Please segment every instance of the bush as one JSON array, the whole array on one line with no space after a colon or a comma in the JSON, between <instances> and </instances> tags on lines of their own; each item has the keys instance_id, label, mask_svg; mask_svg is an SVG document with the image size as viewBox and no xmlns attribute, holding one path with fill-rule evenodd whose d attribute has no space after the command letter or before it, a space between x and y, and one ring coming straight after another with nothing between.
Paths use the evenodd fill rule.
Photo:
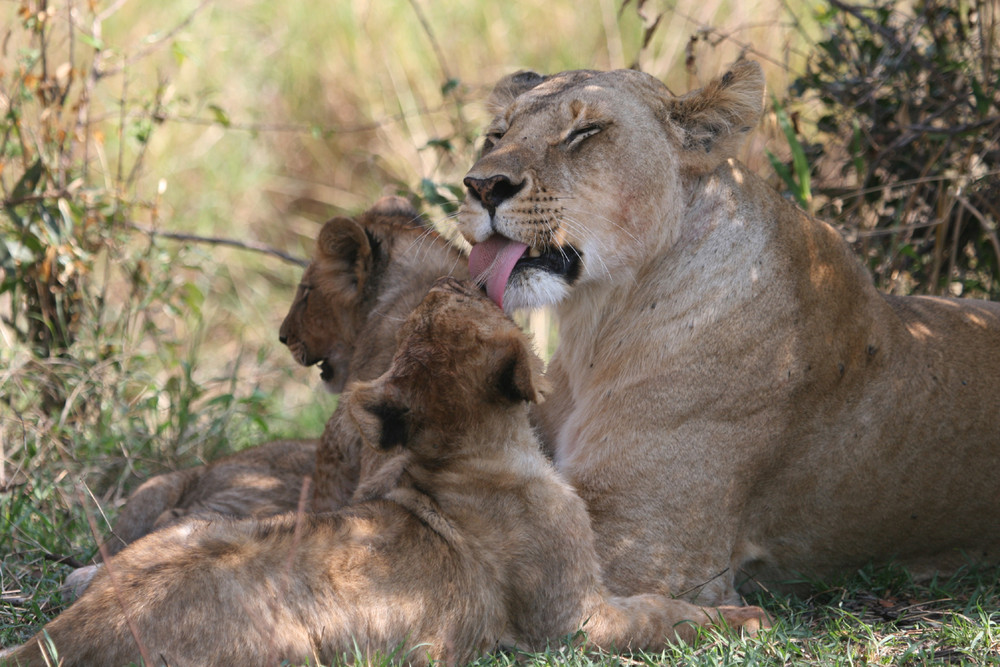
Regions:
<instances>
[{"instance_id":1,"label":"bush","mask_svg":"<svg viewBox=\"0 0 1000 667\"><path fill-rule=\"evenodd\" d=\"M996 86L1000 76L1000 18L988 0L957 3L946 0L919 0L906 12L896 3L884 1L864 6L835 0L818 17L824 33L803 75L796 79L778 110L793 109L792 119L817 118L814 128L796 122L790 135L793 148L801 147L814 170L809 183L793 165L784 167L781 178L801 198L807 190L814 212L839 222L865 258L881 286L893 292L966 293L1000 297L1000 246L996 229L1000 214L1000 100ZM819 114L810 106L818 101Z\"/></svg>"},{"instance_id":2,"label":"bush","mask_svg":"<svg viewBox=\"0 0 1000 667\"><path fill-rule=\"evenodd\" d=\"M252 387L236 386L242 355L234 354L225 372L208 376L199 370L205 255L181 247L170 253L136 230L138 221L156 225L160 192L141 192L138 184L147 148L155 130L163 81L130 83L126 57L100 40L102 17L94 4L23 3L4 38L0 75L0 383L0 579L4 591L30 589L36 575L44 582L54 554L74 554L83 561L94 551L90 531L104 532L104 520L84 521L82 517L102 508L90 494L93 487L105 502L118 497L132 478L203 460L263 433L263 399ZM82 554L74 544L87 544Z\"/></svg>"}]
</instances>

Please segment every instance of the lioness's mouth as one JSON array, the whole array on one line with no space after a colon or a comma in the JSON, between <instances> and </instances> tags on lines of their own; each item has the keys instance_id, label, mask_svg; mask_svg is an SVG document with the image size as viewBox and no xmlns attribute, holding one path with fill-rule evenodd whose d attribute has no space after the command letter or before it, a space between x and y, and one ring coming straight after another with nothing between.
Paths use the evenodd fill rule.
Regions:
<instances>
[{"instance_id":1,"label":"lioness's mouth","mask_svg":"<svg viewBox=\"0 0 1000 667\"><path fill-rule=\"evenodd\" d=\"M531 269L542 271L563 277L566 282L573 283L579 275L581 264L581 254L576 248L569 246L547 249L529 248L526 244L512 240L501 235L494 235L472 247L469 258L470 274L477 283L485 285L487 294L499 307L503 308L503 297L510 278L515 272Z\"/></svg>"}]
</instances>

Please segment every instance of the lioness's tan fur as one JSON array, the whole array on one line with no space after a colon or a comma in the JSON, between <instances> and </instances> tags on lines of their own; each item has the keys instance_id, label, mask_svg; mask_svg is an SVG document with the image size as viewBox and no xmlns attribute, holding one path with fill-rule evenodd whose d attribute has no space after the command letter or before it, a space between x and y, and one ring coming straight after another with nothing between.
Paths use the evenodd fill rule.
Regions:
<instances>
[{"instance_id":1,"label":"lioness's tan fur","mask_svg":"<svg viewBox=\"0 0 1000 667\"><path fill-rule=\"evenodd\" d=\"M118 665L144 657L171 665L264 665L311 660L326 663L345 654L363 659L400 650L396 659L421 664L433 659L456 665L501 646L538 649L584 626L592 646L657 649L675 637L693 640L696 627L720 622L753 630L767 619L756 607L708 609L662 596L610 597L602 585L588 519L583 503L543 457L527 417L527 402L539 400L544 386L539 362L521 331L471 285L448 278L435 287L402 327L399 348L387 373L372 382L353 384L344 409L367 443L378 448L405 448L410 458L380 496L333 514L285 515L261 522L246 520L191 521L148 535L112 558L81 599L44 628L64 665ZM39 634L8 658L15 664L43 665Z\"/></svg>"},{"instance_id":2,"label":"lioness's tan fur","mask_svg":"<svg viewBox=\"0 0 1000 667\"><path fill-rule=\"evenodd\" d=\"M511 274L503 299L507 309L557 304L561 340L550 366L553 395L537 412L557 464L588 504L607 583L617 594L663 589L709 603L734 602L741 587L827 575L890 559L920 571L972 561L997 561L1000 554L1000 305L986 301L882 295L836 231L792 206L736 160L736 152L761 115L765 83L759 65L741 60L724 76L685 96L675 98L654 78L636 71L568 72L548 77L521 73L498 84L492 105L497 112L480 159L467 175L470 194L458 216L462 233L473 244L499 233L544 252L556 250L576 272L559 275L526 266Z\"/></svg>"}]
</instances>

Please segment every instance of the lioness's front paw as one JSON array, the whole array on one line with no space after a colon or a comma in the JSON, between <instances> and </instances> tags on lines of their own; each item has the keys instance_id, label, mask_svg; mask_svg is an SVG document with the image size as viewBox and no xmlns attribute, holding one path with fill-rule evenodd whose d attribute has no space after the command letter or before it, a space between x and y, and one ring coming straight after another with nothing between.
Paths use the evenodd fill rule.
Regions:
<instances>
[{"instance_id":1,"label":"lioness's front paw","mask_svg":"<svg viewBox=\"0 0 1000 667\"><path fill-rule=\"evenodd\" d=\"M769 628L773 625L771 618L762 608L755 606L721 606L716 608L718 615L718 622L714 624L718 627L728 628L734 630L739 630L743 636L754 636L763 628Z\"/></svg>"}]
</instances>

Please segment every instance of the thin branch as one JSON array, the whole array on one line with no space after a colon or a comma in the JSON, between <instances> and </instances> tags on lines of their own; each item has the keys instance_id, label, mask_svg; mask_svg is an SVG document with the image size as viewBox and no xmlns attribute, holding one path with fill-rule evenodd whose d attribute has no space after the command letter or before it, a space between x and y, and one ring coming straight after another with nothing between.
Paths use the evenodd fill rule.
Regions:
<instances>
[{"instance_id":1,"label":"thin branch","mask_svg":"<svg viewBox=\"0 0 1000 667\"><path fill-rule=\"evenodd\" d=\"M1000 239L997 234L994 224L989 221L967 198L961 195L955 195L958 202L971 214L975 217L988 237L990 241L997 259L998 266L1000 266Z\"/></svg>"},{"instance_id":2,"label":"thin branch","mask_svg":"<svg viewBox=\"0 0 1000 667\"><path fill-rule=\"evenodd\" d=\"M445 85L449 86L455 80L449 68L443 51L428 20L416 0L408 0L431 44L445 80ZM459 133L463 136L467 134L466 130L467 124L465 120L460 101L455 92L456 88L452 87L450 93L456 103L456 119ZM443 85L442 92L446 89Z\"/></svg>"},{"instance_id":3,"label":"thin branch","mask_svg":"<svg viewBox=\"0 0 1000 667\"><path fill-rule=\"evenodd\" d=\"M64 564L76 569L80 568L86 565L72 556L50 553L46 551L43 554L43 559L58 564Z\"/></svg>"},{"instance_id":4,"label":"thin branch","mask_svg":"<svg viewBox=\"0 0 1000 667\"><path fill-rule=\"evenodd\" d=\"M174 37L185 28L192 23L197 14L201 12L212 0L202 0L186 17L171 29L154 40L150 41L141 49L125 58L122 64L107 70L101 72L101 76L107 76L116 74L126 68L141 60L154 51L158 49L165 43Z\"/></svg>"},{"instance_id":5,"label":"thin branch","mask_svg":"<svg viewBox=\"0 0 1000 667\"><path fill-rule=\"evenodd\" d=\"M713 45L723 42L729 42L740 48L741 54L751 54L757 59L768 62L778 67L785 68L786 64L764 52L754 48L753 43L737 39L734 35L739 32L754 25L749 24L724 32L718 28L703 23L690 14L683 12L674 7L669 10L674 14L691 24L699 26L696 34L707 36L711 35L717 40ZM802 53L796 50L795 53Z\"/></svg>"},{"instance_id":6,"label":"thin branch","mask_svg":"<svg viewBox=\"0 0 1000 667\"><path fill-rule=\"evenodd\" d=\"M413 9L426 35L427 35L446 81L453 79L442 50L427 19L416 0L408 0Z\"/></svg>"},{"instance_id":7,"label":"thin branch","mask_svg":"<svg viewBox=\"0 0 1000 667\"><path fill-rule=\"evenodd\" d=\"M174 232L166 232L148 228L134 223L129 223L130 227L151 237L160 237L183 242L203 243L213 245L222 245L269 255L277 257L287 262L303 267L308 265L309 261L261 243L250 241L241 241L233 239L220 237L209 237L191 234Z\"/></svg>"}]
</instances>

